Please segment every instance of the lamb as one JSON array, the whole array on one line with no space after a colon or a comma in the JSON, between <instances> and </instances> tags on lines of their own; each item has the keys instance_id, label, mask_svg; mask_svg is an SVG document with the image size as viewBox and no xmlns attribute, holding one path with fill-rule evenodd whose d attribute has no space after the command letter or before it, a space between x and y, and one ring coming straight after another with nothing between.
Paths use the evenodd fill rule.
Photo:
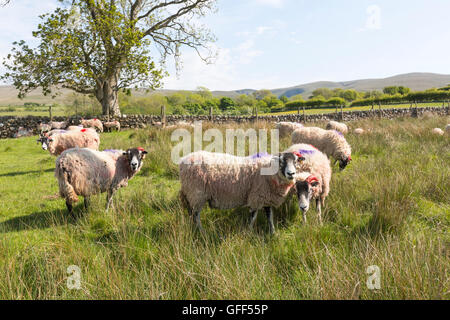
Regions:
<instances>
[{"instance_id":1,"label":"lamb","mask_svg":"<svg viewBox=\"0 0 450 320\"><path fill-rule=\"evenodd\" d=\"M110 131L112 131L112 129L117 129L115 130L120 131L121 126L119 121L113 121L109 122L106 122L102 125Z\"/></svg>"},{"instance_id":2,"label":"lamb","mask_svg":"<svg viewBox=\"0 0 450 320\"><path fill-rule=\"evenodd\" d=\"M433 130L432 128L432 132L434 135L438 135L442 136L444 135L444 131L442 129L438 128L434 128Z\"/></svg>"},{"instance_id":3,"label":"lamb","mask_svg":"<svg viewBox=\"0 0 450 320\"><path fill-rule=\"evenodd\" d=\"M99 119L95 118L93 119L87 120L81 119L81 125L86 128L93 128L99 131L99 132L103 132L103 125L101 121Z\"/></svg>"},{"instance_id":4,"label":"lamb","mask_svg":"<svg viewBox=\"0 0 450 320\"><path fill-rule=\"evenodd\" d=\"M183 157L179 166L181 186L180 195L183 204L193 218L199 230L203 231L200 219L200 212L207 201L211 208L222 209L232 209L240 207L249 207L252 215L250 227L253 227L257 217L258 210L264 207L269 223L270 232L274 234L273 213L271 207L279 207L284 201L289 192L294 185L295 164L302 156L294 153L283 153L278 156L264 157L256 160L248 157L238 157L227 154L212 153L204 151L198 151ZM277 166L273 166L274 162Z\"/></svg>"},{"instance_id":5,"label":"lamb","mask_svg":"<svg viewBox=\"0 0 450 320\"><path fill-rule=\"evenodd\" d=\"M306 127L301 129L297 129L292 135L292 144L304 143L313 145L329 157L333 157L335 161L339 161L339 166L342 171L352 159L351 156L351 148L341 132L333 130L326 130L315 127Z\"/></svg>"},{"instance_id":6,"label":"lamb","mask_svg":"<svg viewBox=\"0 0 450 320\"><path fill-rule=\"evenodd\" d=\"M335 121L329 121L327 124L326 129L329 130L335 130L343 134L347 134L348 132L348 128L346 124Z\"/></svg>"},{"instance_id":7,"label":"lamb","mask_svg":"<svg viewBox=\"0 0 450 320\"><path fill-rule=\"evenodd\" d=\"M364 134L364 129L360 128L358 128L354 130L354 134L359 135L360 135Z\"/></svg>"},{"instance_id":8,"label":"lamb","mask_svg":"<svg viewBox=\"0 0 450 320\"><path fill-rule=\"evenodd\" d=\"M305 160L298 163L296 170L297 170L295 189L299 203L299 207L303 214L303 219L306 224L306 214L309 208L311 199L315 199L320 224L322 224L322 220L321 209L324 205L325 199L328 195L330 190L330 182L332 174L332 171L329 160L326 155L311 145L303 144L298 144L290 147L284 152L298 152L303 156Z\"/></svg>"},{"instance_id":9,"label":"lamb","mask_svg":"<svg viewBox=\"0 0 450 320\"><path fill-rule=\"evenodd\" d=\"M83 129L79 131L69 131L58 133L54 133L50 132L50 135L45 135L41 136L39 140L42 144L42 148L45 150L49 150L50 154L55 156L59 155L64 151L71 148L87 148L91 149L98 150L100 142L100 138L98 134L93 130L87 129Z\"/></svg>"},{"instance_id":10,"label":"lamb","mask_svg":"<svg viewBox=\"0 0 450 320\"><path fill-rule=\"evenodd\" d=\"M121 150L106 150L102 152L93 150L86 148L74 148L64 151L56 160L55 178L56 176L59 186L59 193L65 200L68 211L72 214L73 204L79 200L78 196L84 196L84 207L88 210L90 196L95 194L107 192L107 200L106 211L110 208L115 191L122 187L126 187L130 179L139 172L143 164L143 160L148 152L141 148L130 148L125 152Z\"/></svg>"},{"instance_id":11,"label":"lamb","mask_svg":"<svg viewBox=\"0 0 450 320\"><path fill-rule=\"evenodd\" d=\"M49 124L51 125L51 129L64 129L68 126L68 122L67 121L57 122L53 121Z\"/></svg>"},{"instance_id":12,"label":"lamb","mask_svg":"<svg viewBox=\"0 0 450 320\"><path fill-rule=\"evenodd\" d=\"M303 127L303 125L299 123L291 122L279 122L275 124L275 128L279 130L279 137L282 138L286 136L290 136L296 129L299 129Z\"/></svg>"},{"instance_id":13,"label":"lamb","mask_svg":"<svg viewBox=\"0 0 450 320\"><path fill-rule=\"evenodd\" d=\"M49 124L44 123L40 123L38 126L38 129L40 133L47 132L51 130L52 128L53 127Z\"/></svg>"}]
</instances>

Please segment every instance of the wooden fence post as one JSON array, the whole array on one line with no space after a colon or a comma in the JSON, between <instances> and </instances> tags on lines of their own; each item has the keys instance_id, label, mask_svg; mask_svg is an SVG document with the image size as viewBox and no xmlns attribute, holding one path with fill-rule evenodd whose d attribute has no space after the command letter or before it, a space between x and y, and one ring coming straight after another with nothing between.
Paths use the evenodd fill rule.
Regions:
<instances>
[{"instance_id":1,"label":"wooden fence post","mask_svg":"<svg viewBox=\"0 0 450 320\"><path fill-rule=\"evenodd\" d=\"M49 108L49 112L50 122L52 122L52 105L50 105Z\"/></svg>"},{"instance_id":2,"label":"wooden fence post","mask_svg":"<svg viewBox=\"0 0 450 320\"><path fill-rule=\"evenodd\" d=\"M343 106L341 103L341 120L342 122L344 118L343 113Z\"/></svg>"},{"instance_id":3,"label":"wooden fence post","mask_svg":"<svg viewBox=\"0 0 450 320\"><path fill-rule=\"evenodd\" d=\"M166 116L165 107L163 104L161 107L161 119L162 127L165 128L166 126Z\"/></svg>"},{"instance_id":4,"label":"wooden fence post","mask_svg":"<svg viewBox=\"0 0 450 320\"><path fill-rule=\"evenodd\" d=\"M306 122L306 117L305 110L305 106L303 106L303 122L307 123Z\"/></svg>"},{"instance_id":5,"label":"wooden fence post","mask_svg":"<svg viewBox=\"0 0 450 320\"><path fill-rule=\"evenodd\" d=\"M211 105L210 109L209 116L211 123L213 120L213 108Z\"/></svg>"},{"instance_id":6,"label":"wooden fence post","mask_svg":"<svg viewBox=\"0 0 450 320\"><path fill-rule=\"evenodd\" d=\"M258 122L258 110L256 106L255 109L256 122Z\"/></svg>"}]
</instances>

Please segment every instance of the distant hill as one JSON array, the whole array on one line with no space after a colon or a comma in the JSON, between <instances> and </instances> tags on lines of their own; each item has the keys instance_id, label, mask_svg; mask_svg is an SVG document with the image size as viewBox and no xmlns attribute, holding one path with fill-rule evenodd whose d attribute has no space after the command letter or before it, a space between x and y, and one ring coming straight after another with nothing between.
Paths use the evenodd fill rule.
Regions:
<instances>
[{"instance_id":1,"label":"distant hill","mask_svg":"<svg viewBox=\"0 0 450 320\"><path fill-rule=\"evenodd\" d=\"M385 87L390 86L405 86L410 88L414 91L426 90L426 89L443 87L450 84L450 75L430 73L409 73L381 79L367 79L338 82L323 81L304 84L286 88L271 89L272 92L278 96L286 95L288 97L300 94L307 100L314 90L318 88L328 88L333 89L337 88L348 89L353 89L360 91L381 90ZM49 97L42 96L40 89L29 94L24 100L17 99L17 91L11 86L0 86L0 105L21 105L25 102L49 103L63 103L66 98L71 94L71 90L63 90L61 95L54 100ZM251 94L256 89L243 89L232 91L213 91L214 96L220 96L235 97L242 94ZM140 91L132 91L136 96L142 96L154 93L159 93L167 95L181 90L168 90L164 89L150 92Z\"/></svg>"}]
</instances>

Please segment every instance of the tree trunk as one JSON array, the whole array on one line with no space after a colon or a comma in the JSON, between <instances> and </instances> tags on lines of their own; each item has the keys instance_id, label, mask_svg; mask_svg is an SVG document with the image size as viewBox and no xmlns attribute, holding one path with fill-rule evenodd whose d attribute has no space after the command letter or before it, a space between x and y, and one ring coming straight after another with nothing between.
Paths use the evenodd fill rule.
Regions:
<instances>
[{"instance_id":1,"label":"tree trunk","mask_svg":"<svg viewBox=\"0 0 450 320\"><path fill-rule=\"evenodd\" d=\"M116 117L121 115L118 98L118 92L116 88L116 83L114 78L112 79L106 80L102 83L101 87L97 88L96 93L97 100L101 103L102 107L102 113L103 115Z\"/></svg>"}]
</instances>

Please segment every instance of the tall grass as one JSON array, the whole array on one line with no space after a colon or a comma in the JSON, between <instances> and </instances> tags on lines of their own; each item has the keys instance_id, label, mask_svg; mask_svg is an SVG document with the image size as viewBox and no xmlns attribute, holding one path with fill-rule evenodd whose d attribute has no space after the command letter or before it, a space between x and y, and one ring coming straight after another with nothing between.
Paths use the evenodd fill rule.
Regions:
<instances>
[{"instance_id":1,"label":"tall grass","mask_svg":"<svg viewBox=\"0 0 450 320\"><path fill-rule=\"evenodd\" d=\"M394 120L368 120L350 123L351 127L362 127L372 131L362 136L347 135L353 150L353 162L341 173L335 166L330 193L324 211L324 226L318 224L314 208L310 209L307 225L303 223L293 199L275 211L277 234L270 237L264 215L260 214L255 232L248 229L249 212L245 209L222 211L205 208L202 213L205 235L197 233L178 199L179 184L177 166L170 161L170 132L151 129L102 134L102 148L124 148L141 145L150 152L141 173L116 195L114 208L108 213L104 212L105 195L94 197L91 210L83 214L82 204L74 208L82 216L76 220L66 214L64 202L56 197L57 185L53 176L54 160L36 146L33 138L0 141L0 285L0 298L9 299L444 299L450 298L449 286L450 200L450 146L448 137L437 137L430 134L430 128L446 126L447 118L412 119L406 118ZM82 290L69 290L66 285L68 265L78 265L81 270ZM381 269L381 290L368 290L366 268L375 264ZM288 147L289 139L282 139L282 148ZM268 128L268 123L260 123L257 127Z\"/></svg>"}]
</instances>

